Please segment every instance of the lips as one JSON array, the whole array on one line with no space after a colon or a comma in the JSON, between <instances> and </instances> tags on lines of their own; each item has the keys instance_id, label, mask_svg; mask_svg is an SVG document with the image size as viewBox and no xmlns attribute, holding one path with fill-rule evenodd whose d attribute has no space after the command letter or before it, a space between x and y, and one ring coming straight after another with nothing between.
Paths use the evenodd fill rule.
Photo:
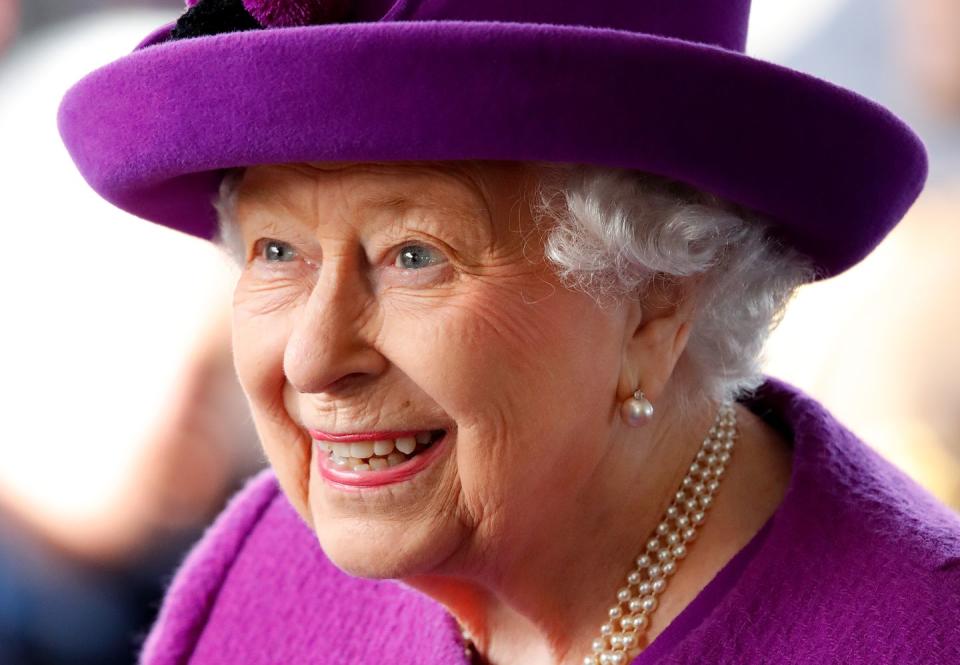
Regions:
<instances>
[{"instance_id":1,"label":"lips","mask_svg":"<svg viewBox=\"0 0 960 665\"><path fill-rule=\"evenodd\" d=\"M417 473L436 457L446 437L446 430L388 431L341 434L334 434L310 430L318 469L325 478L337 484L356 486L372 486L402 481Z\"/></svg>"},{"instance_id":2,"label":"lips","mask_svg":"<svg viewBox=\"0 0 960 665\"><path fill-rule=\"evenodd\" d=\"M431 432L436 430L412 430L378 431L334 434L318 430L307 429L313 439L317 440L335 442L372 441L378 440L395 439L402 437L411 436L416 437L416 435L422 432Z\"/></svg>"}]
</instances>

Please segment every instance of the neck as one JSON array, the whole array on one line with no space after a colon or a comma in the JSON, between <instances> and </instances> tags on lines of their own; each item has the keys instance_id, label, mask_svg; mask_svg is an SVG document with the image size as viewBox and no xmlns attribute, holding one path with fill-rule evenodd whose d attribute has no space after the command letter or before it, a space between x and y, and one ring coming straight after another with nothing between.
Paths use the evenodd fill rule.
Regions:
<instances>
[{"instance_id":1,"label":"neck","mask_svg":"<svg viewBox=\"0 0 960 665\"><path fill-rule=\"evenodd\" d=\"M582 663L616 599L616 595L666 510L716 416L716 404L704 404L700 409L682 419L662 408L648 426L636 430L623 428L610 440L607 452L577 491L566 494L562 504L537 506L537 519L524 522L522 532L508 530L498 537L496 555L473 544L465 547L439 571L402 580L443 604L468 630L486 662L496 665L528 664L551 665ZM673 611L666 602L654 614ZM499 533L508 528L505 523L498 525ZM686 562L679 563L677 578ZM669 596L672 580L663 596Z\"/></svg>"}]
</instances>

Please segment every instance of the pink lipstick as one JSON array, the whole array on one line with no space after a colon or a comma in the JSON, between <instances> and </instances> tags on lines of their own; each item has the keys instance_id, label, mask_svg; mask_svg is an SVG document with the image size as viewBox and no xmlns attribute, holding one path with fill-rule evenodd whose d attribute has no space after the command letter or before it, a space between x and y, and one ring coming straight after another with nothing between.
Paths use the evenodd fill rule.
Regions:
<instances>
[{"instance_id":1,"label":"pink lipstick","mask_svg":"<svg viewBox=\"0 0 960 665\"><path fill-rule=\"evenodd\" d=\"M348 488L376 487L405 481L422 471L443 453L447 446L448 432L439 429L435 437L408 460L387 468L356 471L334 462L331 458L331 453L325 450L317 443L313 443L313 453L318 471L326 481L333 485ZM414 436L413 431L351 433L346 435L336 435L310 430L310 434L317 440L341 443L391 439Z\"/></svg>"}]
</instances>

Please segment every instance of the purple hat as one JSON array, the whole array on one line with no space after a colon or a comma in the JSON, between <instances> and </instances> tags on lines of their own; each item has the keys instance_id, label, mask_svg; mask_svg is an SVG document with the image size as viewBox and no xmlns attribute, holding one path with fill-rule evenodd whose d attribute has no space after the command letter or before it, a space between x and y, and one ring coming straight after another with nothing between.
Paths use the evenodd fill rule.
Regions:
<instances>
[{"instance_id":1,"label":"purple hat","mask_svg":"<svg viewBox=\"0 0 960 665\"><path fill-rule=\"evenodd\" d=\"M224 168L293 162L491 159L570 162L634 168L679 180L768 216L780 238L815 260L820 279L840 273L866 256L900 220L922 190L928 169L923 143L899 118L870 100L820 79L744 55L750 0L189 0L185 15L151 34L130 54L87 75L66 93L59 112L59 130L82 175L105 199L137 216L207 239L217 231L213 203Z\"/></svg>"}]
</instances>

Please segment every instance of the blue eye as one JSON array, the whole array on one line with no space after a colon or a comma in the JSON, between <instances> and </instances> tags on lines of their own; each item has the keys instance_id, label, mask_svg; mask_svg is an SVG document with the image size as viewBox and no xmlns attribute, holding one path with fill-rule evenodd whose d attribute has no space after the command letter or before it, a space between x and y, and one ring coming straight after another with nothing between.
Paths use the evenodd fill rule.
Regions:
<instances>
[{"instance_id":1,"label":"blue eye","mask_svg":"<svg viewBox=\"0 0 960 665\"><path fill-rule=\"evenodd\" d=\"M434 255L431 249L423 245L415 244L403 246L397 258L397 266L406 269L414 269L427 267L440 262Z\"/></svg>"},{"instance_id":2,"label":"blue eye","mask_svg":"<svg viewBox=\"0 0 960 665\"><path fill-rule=\"evenodd\" d=\"M295 250L288 244L280 241L268 239L260 241L262 244L258 256L269 263L288 262L294 260L297 256Z\"/></svg>"}]
</instances>

